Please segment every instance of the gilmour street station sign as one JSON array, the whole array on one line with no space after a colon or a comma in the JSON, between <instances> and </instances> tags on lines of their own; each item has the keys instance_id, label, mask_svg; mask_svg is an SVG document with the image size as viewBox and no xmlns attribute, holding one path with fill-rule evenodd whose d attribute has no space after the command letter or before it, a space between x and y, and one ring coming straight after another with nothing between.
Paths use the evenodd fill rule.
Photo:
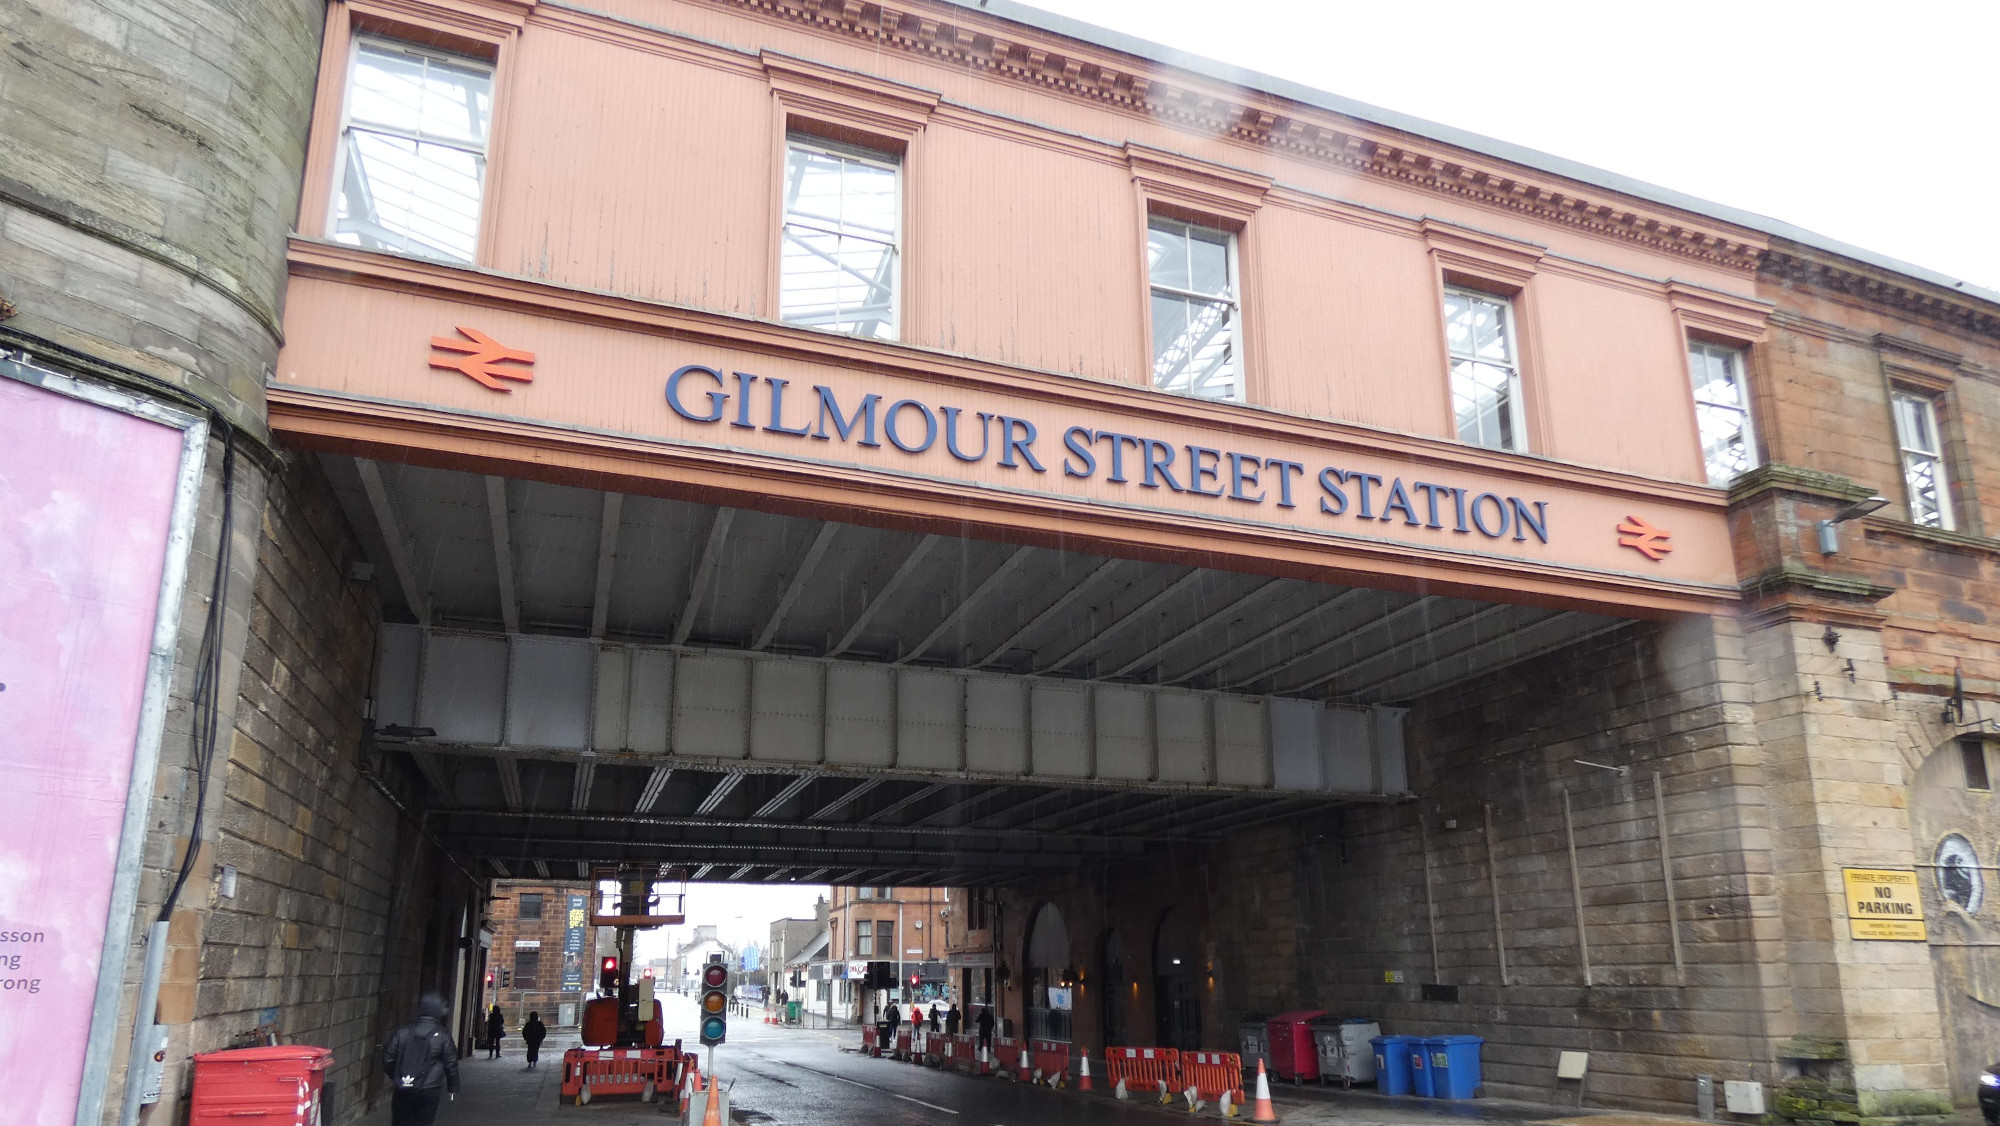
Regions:
<instances>
[{"instance_id":1,"label":"gilmour street station sign","mask_svg":"<svg viewBox=\"0 0 2000 1126\"><path fill-rule=\"evenodd\" d=\"M1719 490L1229 404L1167 396L1143 387L996 365L951 354L825 335L780 325L299 244L279 372L270 390L273 428L305 446L670 495L712 495L727 503L965 533L983 524L997 537L1071 545L1315 579L1638 614L1712 609L1737 595ZM500 392L430 350L456 332L498 357L525 356ZM340 259L336 276L315 268L320 258Z\"/></svg>"}]
</instances>

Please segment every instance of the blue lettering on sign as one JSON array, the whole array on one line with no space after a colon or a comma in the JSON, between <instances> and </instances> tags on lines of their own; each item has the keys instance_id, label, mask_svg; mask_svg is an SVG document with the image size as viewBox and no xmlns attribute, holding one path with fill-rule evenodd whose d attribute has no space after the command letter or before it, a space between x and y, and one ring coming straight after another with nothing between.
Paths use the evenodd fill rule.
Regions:
<instances>
[{"instance_id":1,"label":"blue lettering on sign","mask_svg":"<svg viewBox=\"0 0 2000 1126\"><path fill-rule=\"evenodd\" d=\"M1061 431L1060 473L1063 477L1213 498L1234 504L1296 509L1295 483L1309 478L1318 484L1317 509L1321 515L1501 540L1551 542L1550 502L1441 483L1374 474L1330 465L1314 469L1301 462L1072 424ZM942 440L947 454L957 461L1041 474L1050 473L1036 447L1042 435L1034 422L1014 416L904 398L885 405L882 395L869 393L844 403L834 389L817 383L787 406L789 380L689 363L673 371L664 385L667 404L679 418L702 425L726 422L729 427L876 449L886 442L909 456L927 454Z\"/></svg>"}]
</instances>

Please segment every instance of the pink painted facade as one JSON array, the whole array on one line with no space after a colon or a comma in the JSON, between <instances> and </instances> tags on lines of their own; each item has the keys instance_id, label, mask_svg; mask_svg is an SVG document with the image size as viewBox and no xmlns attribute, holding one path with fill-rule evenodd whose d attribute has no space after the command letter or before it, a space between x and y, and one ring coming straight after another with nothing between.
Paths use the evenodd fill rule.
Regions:
<instances>
[{"instance_id":1,"label":"pink painted facade","mask_svg":"<svg viewBox=\"0 0 2000 1126\"><path fill-rule=\"evenodd\" d=\"M853 448L805 469L783 437L687 426L661 403L660 383L683 363L778 376L850 396L960 397L964 408L1035 420L1044 463L1060 461L1065 427L1150 427L1177 445L1232 451L1251 441L1303 466L1301 505L1254 531L1269 569L1643 612L1714 605L1735 598L1721 492L1705 483L1686 353L1691 335L1745 345L1761 339L1766 305L1752 296L1757 233L945 4L870 17L811 1L617 0L596 10L479 0L383 5L364 0L332 9L272 423L295 442L356 452L395 446L420 461L623 479L626 491L783 490L802 510L827 511L816 485L885 497L883 520L921 523L979 492L959 517L1007 539L1076 531L1140 551L1230 553L1240 508L1187 495L1121 493L1107 485ZM492 123L473 268L402 261L325 245L354 37L397 36L492 63ZM780 323L780 239L787 132L873 148L899 167L897 343L864 341ZM1154 391L1146 252L1149 215L1193 220L1235 234L1242 402L1203 402ZM1314 473L1359 458L1370 472L1478 482L1464 497L1550 495L1557 533L1545 543L1429 536L1400 520L1358 530L1313 525ZM1453 285L1511 300L1525 453L1494 452L1457 441L1442 303ZM536 380L499 393L427 364L427 340L465 324L539 356ZM1658 561L1622 545L1615 526L1630 516L1672 532L1674 553ZM508 438L424 422L429 407L520 421ZM611 436L675 446L646 467L604 461ZM733 465L689 467L697 447Z\"/></svg>"}]
</instances>

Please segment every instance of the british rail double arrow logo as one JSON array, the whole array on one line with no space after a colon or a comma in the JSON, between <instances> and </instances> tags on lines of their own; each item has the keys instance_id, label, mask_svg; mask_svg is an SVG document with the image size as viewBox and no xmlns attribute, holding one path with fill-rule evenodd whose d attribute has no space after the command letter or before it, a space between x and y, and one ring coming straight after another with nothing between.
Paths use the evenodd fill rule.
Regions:
<instances>
[{"instance_id":1,"label":"british rail double arrow logo","mask_svg":"<svg viewBox=\"0 0 2000 1126\"><path fill-rule=\"evenodd\" d=\"M505 347L480 330L457 325L457 331L465 337L465 341L439 336L431 338L430 345L435 350L463 353L456 358L433 356L428 363L434 368L458 371L491 390L510 393L512 389L500 381L532 382L533 373L523 368L500 366L507 363L532 365L536 359L533 352Z\"/></svg>"},{"instance_id":2,"label":"british rail double arrow logo","mask_svg":"<svg viewBox=\"0 0 2000 1126\"><path fill-rule=\"evenodd\" d=\"M1674 549L1668 541L1672 533L1652 525L1642 518L1628 515L1625 522L1617 525L1616 529L1619 533L1619 546L1633 548L1657 562Z\"/></svg>"}]
</instances>

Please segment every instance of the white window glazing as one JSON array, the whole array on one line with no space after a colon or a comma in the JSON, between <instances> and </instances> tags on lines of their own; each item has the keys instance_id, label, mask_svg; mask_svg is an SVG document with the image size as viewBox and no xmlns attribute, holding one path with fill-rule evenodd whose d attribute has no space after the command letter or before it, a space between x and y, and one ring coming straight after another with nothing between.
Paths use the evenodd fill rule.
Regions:
<instances>
[{"instance_id":1,"label":"white window glazing","mask_svg":"<svg viewBox=\"0 0 2000 1126\"><path fill-rule=\"evenodd\" d=\"M1689 360L1698 426L1709 483L1722 486L1757 465L1743 355L1739 349L1693 340L1689 345Z\"/></svg>"},{"instance_id":2,"label":"white window glazing","mask_svg":"<svg viewBox=\"0 0 2000 1126\"><path fill-rule=\"evenodd\" d=\"M1153 384L1158 389L1201 399L1242 400L1235 237L1230 232L1154 215L1147 226L1153 350Z\"/></svg>"},{"instance_id":3,"label":"white window glazing","mask_svg":"<svg viewBox=\"0 0 2000 1126\"><path fill-rule=\"evenodd\" d=\"M398 251L452 262L472 262L476 251L492 105L492 70L487 64L381 39L358 38L351 66L330 235L335 241L374 249Z\"/></svg>"},{"instance_id":4,"label":"white window glazing","mask_svg":"<svg viewBox=\"0 0 2000 1126\"><path fill-rule=\"evenodd\" d=\"M788 322L861 337L888 340L898 339L898 247L900 223L899 171L896 159L793 135L788 141L781 246L780 317Z\"/></svg>"},{"instance_id":5,"label":"white window glazing","mask_svg":"<svg viewBox=\"0 0 2000 1126\"><path fill-rule=\"evenodd\" d=\"M1906 488L1910 518L1915 524L1947 530L1954 528L1947 475L1934 400L1930 396L1898 390L1893 395L1893 410Z\"/></svg>"},{"instance_id":6,"label":"white window glazing","mask_svg":"<svg viewBox=\"0 0 2000 1126\"><path fill-rule=\"evenodd\" d=\"M857 957L869 957L874 953L872 926L872 922L868 920L860 920L856 924Z\"/></svg>"},{"instance_id":7,"label":"white window glazing","mask_svg":"<svg viewBox=\"0 0 2000 1126\"><path fill-rule=\"evenodd\" d=\"M1507 298L1476 291L1452 288L1445 292L1444 308L1451 377L1452 403L1460 441L1501 450L1524 450L1526 446L1518 357L1511 302Z\"/></svg>"}]
</instances>

